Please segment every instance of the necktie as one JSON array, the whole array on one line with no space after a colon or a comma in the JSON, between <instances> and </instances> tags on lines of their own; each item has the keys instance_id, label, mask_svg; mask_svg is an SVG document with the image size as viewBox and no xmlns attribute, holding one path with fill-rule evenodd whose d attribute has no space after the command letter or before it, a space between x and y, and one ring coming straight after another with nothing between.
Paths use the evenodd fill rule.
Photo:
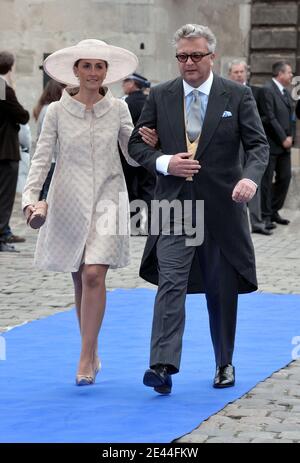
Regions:
<instances>
[{"instance_id":1,"label":"necktie","mask_svg":"<svg viewBox=\"0 0 300 463\"><path fill-rule=\"evenodd\" d=\"M201 94L196 88L193 92L193 97L187 116L187 134L190 142L194 142L200 134L203 122L202 118L201 103Z\"/></svg>"}]
</instances>

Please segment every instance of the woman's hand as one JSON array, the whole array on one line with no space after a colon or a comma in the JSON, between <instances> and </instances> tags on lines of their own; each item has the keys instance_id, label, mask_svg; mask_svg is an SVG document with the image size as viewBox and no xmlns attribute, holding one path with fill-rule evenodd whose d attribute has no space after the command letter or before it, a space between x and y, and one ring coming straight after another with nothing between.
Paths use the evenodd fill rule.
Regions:
<instances>
[{"instance_id":1,"label":"woman's hand","mask_svg":"<svg viewBox=\"0 0 300 463\"><path fill-rule=\"evenodd\" d=\"M151 129L147 127L143 126L143 127L139 129L139 133L141 136L143 141L154 149L158 142L158 136L156 132L156 129Z\"/></svg>"},{"instance_id":2,"label":"woman's hand","mask_svg":"<svg viewBox=\"0 0 300 463\"><path fill-rule=\"evenodd\" d=\"M35 209L34 205L28 205L24 210L24 214L27 222L27 224L30 217L35 210Z\"/></svg>"}]
</instances>

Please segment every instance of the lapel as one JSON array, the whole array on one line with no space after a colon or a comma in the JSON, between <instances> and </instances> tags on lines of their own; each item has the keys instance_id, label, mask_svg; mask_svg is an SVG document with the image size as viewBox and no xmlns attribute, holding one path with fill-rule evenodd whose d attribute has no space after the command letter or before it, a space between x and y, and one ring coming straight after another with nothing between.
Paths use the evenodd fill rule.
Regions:
<instances>
[{"instance_id":1,"label":"lapel","mask_svg":"<svg viewBox=\"0 0 300 463\"><path fill-rule=\"evenodd\" d=\"M178 78L171 82L167 91L163 93L163 100L165 107L165 111L172 134L178 148L178 152L187 152L185 131L184 110L184 96L182 78Z\"/></svg>"},{"instance_id":2,"label":"lapel","mask_svg":"<svg viewBox=\"0 0 300 463\"><path fill-rule=\"evenodd\" d=\"M275 84L273 80L272 79L271 84L272 86L278 96L280 96L281 99L291 112L292 108L292 107L291 103L287 103L287 102L283 96L283 95L276 84ZM287 93L289 97L289 93L287 91ZM289 100L290 102L290 97Z\"/></svg>"},{"instance_id":3,"label":"lapel","mask_svg":"<svg viewBox=\"0 0 300 463\"><path fill-rule=\"evenodd\" d=\"M218 76L214 74L213 82L210 93L207 107L200 138L195 158L199 158L203 154L213 135L222 117L223 113L225 109L230 96L230 92L227 92L222 79Z\"/></svg>"}]
</instances>

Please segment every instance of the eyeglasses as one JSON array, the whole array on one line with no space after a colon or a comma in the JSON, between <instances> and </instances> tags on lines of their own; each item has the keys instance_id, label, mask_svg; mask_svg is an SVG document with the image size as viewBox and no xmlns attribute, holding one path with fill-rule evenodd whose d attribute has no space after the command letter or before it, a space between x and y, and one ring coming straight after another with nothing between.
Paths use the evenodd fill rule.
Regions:
<instances>
[{"instance_id":1,"label":"eyeglasses","mask_svg":"<svg viewBox=\"0 0 300 463\"><path fill-rule=\"evenodd\" d=\"M178 61L182 63L187 63L189 56L193 62L196 63L201 61L204 57L209 55L213 53L211 52L206 53L204 54L199 52L195 52L190 54L184 53L176 54L176 57Z\"/></svg>"}]
</instances>

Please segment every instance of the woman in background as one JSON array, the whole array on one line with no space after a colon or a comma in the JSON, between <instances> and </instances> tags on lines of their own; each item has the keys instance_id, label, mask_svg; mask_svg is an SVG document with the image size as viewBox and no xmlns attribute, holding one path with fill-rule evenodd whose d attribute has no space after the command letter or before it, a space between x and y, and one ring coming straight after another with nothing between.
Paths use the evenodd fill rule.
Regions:
<instances>
[{"instance_id":1,"label":"woman in background","mask_svg":"<svg viewBox=\"0 0 300 463\"><path fill-rule=\"evenodd\" d=\"M60 99L62 95L62 92L65 87L65 85L56 81L52 79L47 82L47 83L33 111L33 116L37 123L37 141L38 141L42 128L43 123L49 104ZM50 184L52 177L54 171L56 158L59 147L57 145L53 154L51 166L44 184L40 194L39 200L46 200Z\"/></svg>"}]
</instances>

